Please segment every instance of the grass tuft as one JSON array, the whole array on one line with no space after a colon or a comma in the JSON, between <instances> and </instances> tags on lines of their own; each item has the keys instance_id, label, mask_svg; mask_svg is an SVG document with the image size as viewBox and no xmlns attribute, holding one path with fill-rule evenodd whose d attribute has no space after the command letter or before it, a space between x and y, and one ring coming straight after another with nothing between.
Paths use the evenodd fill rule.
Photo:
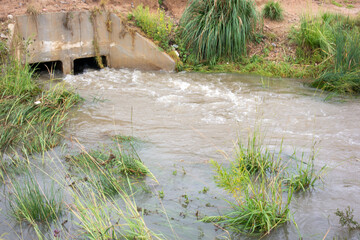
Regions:
<instances>
[{"instance_id":1,"label":"grass tuft","mask_svg":"<svg viewBox=\"0 0 360 240\"><path fill-rule=\"evenodd\" d=\"M39 184L31 176L26 176L24 180L20 182L13 182L13 193L9 196L10 200L9 203L11 215L19 222L24 221L31 223L36 222L49 223L56 219L61 215L63 210L62 197L61 192L55 189L53 185L49 188L40 188Z\"/></svg>"},{"instance_id":2,"label":"grass tuft","mask_svg":"<svg viewBox=\"0 0 360 240\"><path fill-rule=\"evenodd\" d=\"M41 90L34 78L34 72L28 64L22 64L10 57L5 60L4 64L0 65L0 129L0 149L1 153L11 150L21 149L25 153L31 154L45 151L59 144L61 138L62 130L66 120L69 109L82 100L79 95L65 89L64 84L58 84L48 90Z\"/></svg>"},{"instance_id":3,"label":"grass tuft","mask_svg":"<svg viewBox=\"0 0 360 240\"><path fill-rule=\"evenodd\" d=\"M316 173L313 162L314 154L306 167L301 163L294 171L282 157L282 143L280 144L277 157L266 148L262 147L262 141L260 141L259 130L255 130L252 134L248 134L248 146L239 145L235 159L230 162L230 167L224 167L215 161L211 161L216 173L215 181L219 187L223 188L233 195L235 202L228 202L232 208L230 212L220 216L215 216L205 217L202 221L209 222L216 222L235 233L256 234L267 234L278 226L291 220L290 210L289 206L293 197L293 193L313 186L324 168ZM292 158L296 157L295 152ZM287 189L285 185L289 186Z\"/></svg>"},{"instance_id":4,"label":"grass tuft","mask_svg":"<svg viewBox=\"0 0 360 240\"><path fill-rule=\"evenodd\" d=\"M263 9L263 16L266 18L273 20L279 21L283 20L283 10L279 2L277 2L270 0L265 5Z\"/></svg>"},{"instance_id":5,"label":"grass tuft","mask_svg":"<svg viewBox=\"0 0 360 240\"><path fill-rule=\"evenodd\" d=\"M192 0L185 10L180 22L182 29L182 37L185 45L193 54L193 58L195 62L207 61L213 64L222 59L238 60L240 56L246 54L246 44L248 40L252 38L255 30L257 19L257 13L253 1L247 0L230 0L226 1L212 0Z\"/></svg>"},{"instance_id":6,"label":"grass tuft","mask_svg":"<svg viewBox=\"0 0 360 240\"><path fill-rule=\"evenodd\" d=\"M115 174L122 174L132 176L145 176L149 171L145 165L142 162L136 153L135 150L131 151L125 150L123 151L119 148L108 151L102 151L94 150L87 152L83 152L77 155L67 157L70 163L82 169L106 171L110 171Z\"/></svg>"},{"instance_id":7,"label":"grass tuft","mask_svg":"<svg viewBox=\"0 0 360 240\"><path fill-rule=\"evenodd\" d=\"M342 93L360 93L360 31L358 19L332 13L325 13L319 17L304 17L301 21L301 27L292 32L292 37L298 45L297 53L299 58L309 59L313 62L326 66L325 72L319 74L311 86L324 90Z\"/></svg>"}]
</instances>

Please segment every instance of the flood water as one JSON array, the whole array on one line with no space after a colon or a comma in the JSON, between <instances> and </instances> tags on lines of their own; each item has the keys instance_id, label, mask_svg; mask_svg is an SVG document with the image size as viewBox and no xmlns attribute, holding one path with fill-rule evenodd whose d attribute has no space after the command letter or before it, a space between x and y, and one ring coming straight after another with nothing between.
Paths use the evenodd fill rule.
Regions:
<instances>
[{"instance_id":1,"label":"flood water","mask_svg":"<svg viewBox=\"0 0 360 240\"><path fill-rule=\"evenodd\" d=\"M328 168L323 184L319 181L313 190L295 195L290 207L298 228L292 223L281 226L263 239L319 239L360 239L359 231L350 232L339 224L338 217L333 213L338 209L342 210L349 206L354 210L355 219L360 222L360 99L335 99L325 100L325 94L303 86L299 81L288 79L271 79L254 76L231 74L215 74L144 72L133 70L122 70L104 69L100 71L88 71L81 75L67 76L63 80L85 98L85 102L71 114L65 136L76 139L89 149L111 142L110 137L116 134L132 135L141 139L145 142L138 150L141 159L158 180L159 184L149 183L154 192L164 191L164 198L161 202L155 194L145 194L137 199L137 205L150 210L150 214L144 217L148 227L156 232L161 232L170 239L214 239L230 235L210 224L198 222L197 216L225 214L230 208L225 199L231 200L231 196L216 186L213 179L214 173L209 161L213 159L226 165L233 156L234 142L239 138L243 140L247 138L247 133L259 124L265 136L265 143L276 151L282 141L285 154L291 155L294 150L310 154L312 147L316 142L317 153L315 163L317 170L326 164ZM184 204L183 195L187 195L190 201L188 205ZM2 232L6 227L5 223L1 223L0 228ZM201 191L205 188L210 189L205 194ZM239 239L248 239L242 235Z\"/></svg>"}]
</instances>

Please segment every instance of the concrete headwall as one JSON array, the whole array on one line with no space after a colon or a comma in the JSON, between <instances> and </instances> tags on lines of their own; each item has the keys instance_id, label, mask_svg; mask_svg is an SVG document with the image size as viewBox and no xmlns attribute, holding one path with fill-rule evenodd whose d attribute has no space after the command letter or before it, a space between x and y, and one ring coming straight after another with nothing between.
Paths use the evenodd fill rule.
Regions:
<instances>
[{"instance_id":1,"label":"concrete headwall","mask_svg":"<svg viewBox=\"0 0 360 240\"><path fill-rule=\"evenodd\" d=\"M165 53L161 51L154 43L135 32L131 31L124 25L119 17L112 13L86 12L69 12L51 13L35 15L25 15L16 17L16 22L13 39L20 37L21 41L30 40L26 55L18 46L17 54L20 59L29 63L56 61L62 61L63 73L68 74L72 72L74 60L81 58L100 56L106 56L108 66L115 68L134 68L146 70L160 70L173 71L175 68L175 62Z\"/></svg>"}]
</instances>

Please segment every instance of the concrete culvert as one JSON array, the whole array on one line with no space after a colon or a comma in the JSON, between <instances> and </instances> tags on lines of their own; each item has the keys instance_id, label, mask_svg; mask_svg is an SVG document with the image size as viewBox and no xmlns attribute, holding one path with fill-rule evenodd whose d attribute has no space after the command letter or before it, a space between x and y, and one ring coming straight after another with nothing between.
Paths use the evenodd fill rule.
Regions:
<instances>
[{"instance_id":1,"label":"concrete culvert","mask_svg":"<svg viewBox=\"0 0 360 240\"><path fill-rule=\"evenodd\" d=\"M90 57L86 58L82 58L76 59L74 61L74 74L80 74L84 72L84 70L88 69L92 69L99 70L101 69L97 61L96 57ZM107 63L106 56L101 56L102 63L104 67L107 67Z\"/></svg>"}]
</instances>

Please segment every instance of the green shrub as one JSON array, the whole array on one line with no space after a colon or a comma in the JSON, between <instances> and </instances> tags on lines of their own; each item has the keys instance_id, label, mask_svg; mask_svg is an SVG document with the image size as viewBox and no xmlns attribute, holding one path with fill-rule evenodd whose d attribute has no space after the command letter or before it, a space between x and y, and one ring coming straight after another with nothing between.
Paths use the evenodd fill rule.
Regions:
<instances>
[{"instance_id":1,"label":"green shrub","mask_svg":"<svg viewBox=\"0 0 360 240\"><path fill-rule=\"evenodd\" d=\"M339 29L335 34L335 45L334 62L334 66L322 74L317 80L312 83L312 86L325 90L331 91L335 91L341 93L360 93L360 32L353 31L350 35L347 31Z\"/></svg>"},{"instance_id":2,"label":"green shrub","mask_svg":"<svg viewBox=\"0 0 360 240\"><path fill-rule=\"evenodd\" d=\"M312 83L312 86L325 90L334 91L342 93L360 93L360 33L359 22L357 18L352 18L337 14L330 13L326 13L319 17L302 18L300 28L292 33L292 37L298 45L299 49L306 49L297 52L304 53L305 58L313 59L314 54L320 53L322 64L326 62L327 68L320 76L317 76L317 80Z\"/></svg>"},{"instance_id":3,"label":"green shrub","mask_svg":"<svg viewBox=\"0 0 360 240\"><path fill-rule=\"evenodd\" d=\"M136 25L140 27L149 37L158 42L161 47L166 50L169 50L169 44L170 40L174 38L174 24L170 18L166 16L164 11L160 9L155 13L151 13L148 7L143 8L143 5L139 5L132 13L132 15L135 20Z\"/></svg>"},{"instance_id":4,"label":"green shrub","mask_svg":"<svg viewBox=\"0 0 360 240\"><path fill-rule=\"evenodd\" d=\"M283 20L283 10L279 2L275 2L271 0L266 3L263 9L263 15L264 17L269 19L278 21Z\"/></svg>"},{"instance_id":5,"label":"green shrub","mask_svg":"<svg viewBox=\"0 0 360 240\"><path fill-rule=\"evenodd\" d=\"M226 1L214 0L192 0L186 9L180 21L180 25L182 28L182 37L186 47L193 53L193 59L196 61L208 61L213 64L221 59L237 60L242 55L246 54L246 42L253 37L257 20L257 13L253 1L249 0L230 0Z\"/></svg>"}]
</instances>

